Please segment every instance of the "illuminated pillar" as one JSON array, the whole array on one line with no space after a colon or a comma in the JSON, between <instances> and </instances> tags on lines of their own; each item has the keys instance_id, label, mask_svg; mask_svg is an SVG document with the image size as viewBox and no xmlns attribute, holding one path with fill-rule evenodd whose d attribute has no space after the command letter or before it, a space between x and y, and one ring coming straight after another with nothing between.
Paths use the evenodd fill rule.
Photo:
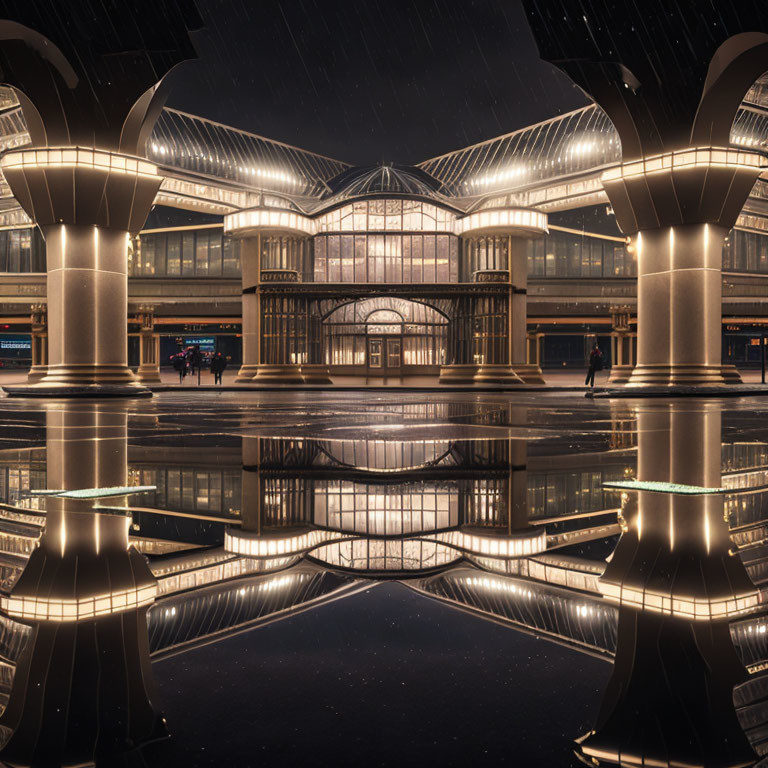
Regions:
<instances>
[{"instance_id":1,"label":"illuminated pillar","mask_svg":"<svg viewBox=\"0 0 768 768\"><path fill-rule=\"evenodd\" d=\"M749 677L734 648L729 621L759 609L759 592L749 578L741 558L733 555L722 494L703 492L721 485L721 404L677 401L674 407L666 404L638 411L638 480L674 484L654 491L625 491L622 503L622 534L598 585L606 600L620 606L614 667L593 730L578 740L578 751L589 761L622 766L675 765L752 766L756 758L735 712L733 687Z\"/></svg>"},{"instance_id":2,"label":"illuminated pillar","mask_svg":"<svg viewBox=\"0 0 768 768\"><path fill-rule=\"evenodd\" d=\"M112 152L68 147L7 152L0 163L7 182L22 208L42 230L46 243L47 279L48 364L45 376L28 386L9 388L11 394L65 395L91 391L95 394L148 394L127 366L127 256L129 232L141 228L162 180L154 163Z\"/></svg>"},{"instance_id":3,"label":"illuminated pillar","mask_svg":"<svg viewBox=\"0 0 768 768\"><path fill-rule=\"evenodd\" d=\"M629 386L692 384L696 385L724 383L721 360L722 247L728 228L705 223L642 231L636 235L638 259L638 336L637 365L628 380Z\"/></svg>"},{"instance_id":4,"label":"illuminated pillar","mask_svg":"<svg viewBox=\"0 0 768 768\"><path fill-rule=\"evenodd\" d=\"M235 382L271 385L278 384L330 384L328 366L309 358L309 301L297 290L291 290L291 286L301 284L304 265L281 263L277 265L264 263L264 253L270 236L286 236L306 238L314 234L314 221L296 211L261 206L225 216L223 229L241 242L241 263L243 284L242 334L243 342L243 361Z\"/></svg>"},{"instance_id":5,"label":"illuminated pillar","mask_svg":"<svg viewBox=\"0 0 768 768\"><path fill-rule=\"evenodd\" d=\"M540 368L528 361L526 349L527 317L527 238L547 232L547 215L534 210L504 207L480 210L457 220L457 230L462 235L460 272L462 280L470 282L474 285L458 302L455 319L453 362L440 368L440 383L461 385L470 384L487 385L544 384ZM494 261L481 264L472 257L472 242L479 237L493 239L504 247L494 248ZM487 291L479 289L484 285Z\"/></svg>"},{"instance_id":6,"label":"illuminated pillar","mask_svg":"<svg viewBox=\"0 0 768 768\"><path fill-rule=\"evenodd\" d=\"M115 509L126 505L126 497L96 498L46 497L46 522L40 539L9 595L0 598L0 611L10 619L30 625L30 636L18 659L7 706L0 717L0 733L4 734L0 757L5 765L46 765L123 764L123 757L139 751L143 744L167 735L162 717L152 703L154 687L150 663L146 613L156 594L156 583L145 558L128 544L129 517ZM127 480L127 417L125 407L110 403L62 407L60 401L49 408L46 415L47 484L52 491L67 492L124 487ZM100 504L114 509L100 511Z\"/></svg>"},{"instance_id":7,"label":"illuminated pillar","mask_svg":"<svg viewBox=\"0 0 768 768\"><path fill-rule=\"evenodd\" d=\"M600 178L621 232L631 237L637 253L638 291L637 320L637 363L627 387L721 385L739 380L733 368L723 373L721 354L721 262L724 234L734 226L766 161L756 150L761 139L748 122L737 116L749 91L765 71L768 58L768 11L762 6L752 14L733 13L726 25L717 3L697 8L697 22L711 33L696 46L661 46L657 57L647 55L655 45L654 32L644 24L649 13L667 15L668 40L683 40L690 30L686 14L668 15L663 0L630 5L618 14L610 3L593 3L576 7L564 2L546 3L522 1L542 58L562 69L598 105L613 126L579 133L556 150L559 156L578 158L588 134L592 166L610 165Z\"/></svg>"},{"instance_id":8,"label":"illuminated pillar","mask_svg":"<svg viewBox=\"0 0 768 768\"><path fill-rule=\"evenodd\" d=\"M161 383L160 372L160 360L159 337L155 332L154 307L148 306L139 307L138 320L140 328L139 335L139 341L140 363L137 373L139 380L144 384L156 384Z\"/></svg>"},{"instance_id":9,"label":"illuminated pillar","mask_svg":"<svg viewBox=\"0 0 768 768\"><path fill-rule=\"evenodd\" d=\"M527 310L528 266L528 240L521 237L514 237L510 235L508 247L509 259L509 280L510 284L509 303L509 347L508 358L516 374L527 384L545 385L538 358L532 361L528 358L527 344Z\"/></svg>"},{"instance_id":10,"label":"illuminated pillar","mask_svg":"<svg viewBox=\"0 0 768 768\"><path fill-rule=\"evenodd\" d=\"M43 378L46 374L48 359L47 326L47 307L43 304L36 304L31 307L30 325L31 329L31 367L28 373L28 382L33 383Z\"/></svg>"}]
</instances>

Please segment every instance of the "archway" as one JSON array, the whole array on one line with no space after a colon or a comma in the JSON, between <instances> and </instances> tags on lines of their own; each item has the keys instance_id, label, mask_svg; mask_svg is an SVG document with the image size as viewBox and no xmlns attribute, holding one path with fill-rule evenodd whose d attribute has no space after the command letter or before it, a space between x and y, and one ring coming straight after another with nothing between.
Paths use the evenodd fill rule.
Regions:
<instances>
[{"instance_id":1,"label":"archway","mask_svg":"<svg viewBox=\"0 0 768 768\"><path fill-rule=\"evenodd\" d=\"M322 322L323 361L331 367L331 373L372 376L436 375L447 360L448 320L440 311L424 303L402 298L380 296L353 301L339 307L328 314Z\"/></svg>"}]
</instances>

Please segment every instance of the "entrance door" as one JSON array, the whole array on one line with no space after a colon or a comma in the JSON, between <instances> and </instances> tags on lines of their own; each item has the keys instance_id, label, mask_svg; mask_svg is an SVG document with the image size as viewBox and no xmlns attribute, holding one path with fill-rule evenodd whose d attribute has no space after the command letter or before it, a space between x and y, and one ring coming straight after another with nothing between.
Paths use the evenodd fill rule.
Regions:
<instances>
[{"instance_id":1,"label":"entrance door","mask_svg":"<svg viewBox=\"0 0 768 768\"><path fill-rule=\"evenodd\" d=\"M367 361L369 369L374 369L381 370L384 366L384 356L383 339L379 338L368 338L368 357Z\"/></svg>"},{"instance_id":2,"label":"entrance door","mask_svg":"<svg viewBox=\"0 0 768 768\"><path fill-rule=\"evenodd\" d=\"M389 372L399 372L401 365L401 338L386 338L386 367Z\"/></svg>"},{"instance_id":3,"label":"entrance door","mask_svg":"<svg viewBox=\"0 0 768 768\"><path fill-rule=\"evenodd\" d=\"M368 337L368 355L367 366L370 371L383 375L399 375L402 363L402 338L398 337Z\"/></svg>"}]
</instances>

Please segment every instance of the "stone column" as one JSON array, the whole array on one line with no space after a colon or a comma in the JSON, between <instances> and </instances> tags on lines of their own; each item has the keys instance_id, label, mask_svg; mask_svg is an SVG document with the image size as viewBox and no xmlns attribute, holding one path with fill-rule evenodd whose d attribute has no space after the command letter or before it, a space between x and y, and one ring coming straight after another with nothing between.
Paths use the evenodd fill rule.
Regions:
<instances>
[{"instance_id":1,"label":"stone column","mask_svg":"<svg viewBox=\"0 0 768 768\"><path fill-rule=\"evenodd\" d=\"M242 313L243 363L235 381L269 385L281 384L298 385L306 383L317 384L330 384L328 366L307 359L307 322L309 311L309 302L300 292L291 290L289 286L301 283L302 276L300 267L294 270L287 265L267 269L263 263L264 244L263 238L272 235L306 238L314 233L315 225L313 220L297 212L261 205L225 217L224 230L241 241L241 261L243 280L243 308ZM276 317L285 313L272 311L278 295L294 302L294 323L272 327ZM287 350L298 339L304 339L306 348L299 352ZM288 339L289 325L296 335ZM270 346L265 345L265 334L269 334ZM302 311L296 308L304 302ZM274 285L276 291L269 290Z\"/></svg>"},{"instance_id":2,"label":"stone column","mask_svg":"<svg viewBox=\"0 0 768 768\"><path fill-rule=\"evenodd\" d=\"M46 375L48 360L47 317L47 308L45 304L37 304L31 306L31 367L28 374L28 383L33 383L42 379Z\"/></svg>"},{"instance_id":3,"label":"stone column","mask_svg":"<svg viewBox=\"0 0 768 768\"><path fill-rule=\"evenodd\" d=\"M242 363L234 382L240 383L250 382L256 374L261 360L261 314L260 269L261 235L258 233L253 236L240 239L240 258L242 277Z\"/></svg>"},{"instance_id":4,"label":"stone column","mask_svg":"<svg viewBox=\"0 0 768 768\"><path fill-rule=\"evenodd\" d=\"M577 6L558 0L545 4L524 0L523 4L543 58L563 69L609 118L613 129L589 134L595 164L621 162L603 173L602 182L621 231L635 241L638 255L637 364L626 386L636 387L712 386L737 381L733 368L724 377L721 356L721 257L724 234L733 227L766 161L753 148L758 141L734 121L747 92L765 71L768 59L768 8L760 5L750 13L732 13L724 24L721 8L714 3L696 9L697 24L711 32L695 46L656 46L656 32L644 23L649 16L666 15L668 40L683 39L690 32L688 13L669 15L664 0L632 4L619 15L609 2Z\"/></svg>"},{"instance_id":5,"label":"stone column","mask_svg":"<svg viewBox=\"0 0 768 768\"><path fill-rule=\"evenodd\" d=\"M527 293L528 273L527 240L523 238L510 236L508 248L509 262L510 297L509 360L515 373L521 378L524 383L543 386L545 383L538 360L532 362L528 359L527 342Z\"/></svg>"},{"instance_id":6,"label":"stone column","mask_svg":"<svg viewBox=\"0 0 768 768\"><path fill-rule=\"evenodd\" d=\"M458 327L464 321L465 327L457 329L456 337L463 331L466 345L471 343L472 349L465 350L462 359L455 358L451 364L443 366L440 372L440 383L461 385L472 384L544 384L540 369L529 364L526 359L527 265L525 238L547 232L547 215L534 210L505 206L480 210L457 220L457 229L465 239L485 236L502 238L506 241L507 264L499 260L493 268L482 268L469 273L473 268L462 262L460 270L462 278L476 284L505 284L503 317L493 318L493 322L503 322L504 349L489 348L484 336L491 328L479 326L474 317L490 314L483 304L499 297L499 291L489 289L486 295L475 287L467 298L459 299L455 322ZM467 252L462 248L462 260Z\"/></svg>"},{"instance_id":7,"label":"stone column","mask_svg":"<svg viewBox=\"0 0 768 768\"><path fill-rule=\"evenodd\" d=\"M139 338L140 363L137 373L139 381L143 384L161 384L160 369L160 359L159 336L155 333L154 306L140 306L138 314L138 322L140 327Z\"/></svg>"},{"instance_id":8,"label":"stone column","mask_svg":"<svg viewBox=\"0 0 768 768\"><path fill-rule=\"evenodd\" d=\"M625 384L629 381L633 368L631 350L632 341L629 334L630 328L630 308L623 307L611 307L612 327L612 341L613 345L611 367L608 383L612 385Z\"/></svg>"},{"instance_id":9,"label":"stone column","mask_svg":"<svg viewBox=\"0 0 768 768\"><path fill-rule=\"evenodd\" d=\"M112 152L71 147L13 151L2 156L2 171L20 205L42 230L47 245L48 368L44 377L29 386L8 388L9 393L41 396L86 394L128 396L148 393L127 366L127 252L129 232L138 230L144 222L162 180L155 165L144 160Z\"/></svg>"}]
</instances>

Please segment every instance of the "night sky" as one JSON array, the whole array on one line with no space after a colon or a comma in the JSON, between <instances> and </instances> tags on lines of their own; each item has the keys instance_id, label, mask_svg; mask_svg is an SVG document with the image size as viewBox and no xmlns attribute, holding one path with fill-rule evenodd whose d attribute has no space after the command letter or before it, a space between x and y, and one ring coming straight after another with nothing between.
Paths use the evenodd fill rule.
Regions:
<instances>
[{"instance_id":1,"label":"night sky","mask_svg":"<svg viewBox=\"0 0 768 768\"><path fill-rule=\"evenodd\" d=\"M200 60L175 75L168 105L355 164L368 164L383 161L413 163L493 137L582 106L587 97L550 65L540 61L519 0L196 0L207 27L199 36Z\"/></svg>"}]
</instances>

